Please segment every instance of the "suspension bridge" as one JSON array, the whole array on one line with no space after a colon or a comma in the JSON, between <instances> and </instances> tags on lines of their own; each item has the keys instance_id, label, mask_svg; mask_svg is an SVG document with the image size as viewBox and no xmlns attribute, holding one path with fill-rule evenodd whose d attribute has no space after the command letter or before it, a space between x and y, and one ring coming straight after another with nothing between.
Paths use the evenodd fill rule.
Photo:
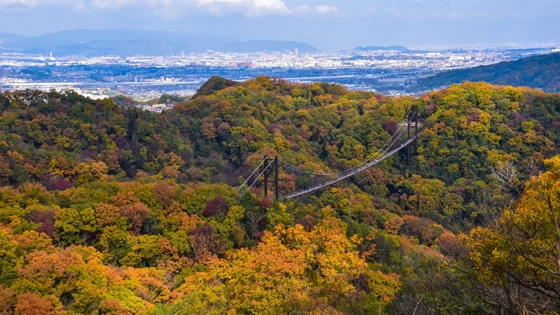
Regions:
<instances>
[{"instance_id":1,"label":"suspension bridge","mask_svg":"<svg viewBox=\"0 0 560 315\"><path fill-rule=\"evenodd\" d=\"M307 195L335 184L365 171L370 168L378 164L407 147L407 161L410 161L410 147L414 142L415 152L417 148L418 128L418 117L417 112L411 111L406 114L404 119L388 141L384 145L358 165L340 172L328 173L311 172L285 162L280 160L278 156L272 157L263 156L263 160L237 190L238 194L246 187L250 190L264 175L264 196L268 196L268 190L269 184L274 185L274 192L276 199L280 199L279 188L279 170L281 165L286 171L295 172L301 174L318 177L326 177L330 179L325 182L312 185L304 189L284 195L283 198L289 199ZM406 138L403 143L398 144L406 130ZM411 134L411 126L414 126L414 134ZM269 180L272 176L274 180Z\"/></svg>"}]
</instances>

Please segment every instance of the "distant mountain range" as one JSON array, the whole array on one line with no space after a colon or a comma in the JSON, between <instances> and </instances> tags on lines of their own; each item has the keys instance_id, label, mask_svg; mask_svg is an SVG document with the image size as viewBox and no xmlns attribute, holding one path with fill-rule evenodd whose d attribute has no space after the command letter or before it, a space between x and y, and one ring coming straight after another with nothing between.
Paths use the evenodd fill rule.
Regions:
<instances>
[{"instance_id":1,"label":"distant mountain range","mask_svg":"<svg viewBox=\"0 0 560 315\"><path fill-rule=\"evenodd\" d=\"M387 50L392 50L405 52L403 51L409 51L409 49L405 47L401 46L359 46L361 47L356 47L355 50L362 51L368 51Z\"/></svg>"},{"instance_id":2,"label":"distant mountain range","mask_svg":"<svg viewBox=\"0 0 560 315\"><path fill-rule=\"evenodd\" d=\"M417 85L412 89L418 91L436 89L456 83L461 83L465 81L485 81L493 84L519 86L527 86L535 88L539 88L547 92L560 92L560 53L555 53L551 54L524 58L516 61L504 62L492 65L484 66L461 70L454 70L443 72L427 78L420 80Z\"/></svg>"},{"instance_id":3,"label":"distant mountain range","mask_svg":"<svg viewBox=\"0 0 560 315\"><path fill-rule=\"evenodd\" d=\"M0 32L0 52L13 52L45 54L52 52L54 56L84 55L89 57L93 56L108 55L130 56L139 55L152 55L157 56L195 52L198 53L210 50L224 52L260 52L265 51L278 52L298 49L300 53L313 52L318 51L315 47L301 42L260 40L248 41L237 41L224 37L213 35L185 33L181 32L155 31L121 29L111 30L95 30L78 29L66 31L56 32L33 37L23 36Z\"/></svg>"}]
</instances>

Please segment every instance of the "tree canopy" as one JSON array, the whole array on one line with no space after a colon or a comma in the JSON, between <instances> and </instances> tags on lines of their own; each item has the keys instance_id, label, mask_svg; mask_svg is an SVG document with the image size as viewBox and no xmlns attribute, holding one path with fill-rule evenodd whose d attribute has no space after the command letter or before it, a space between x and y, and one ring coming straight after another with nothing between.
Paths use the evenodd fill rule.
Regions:
<instances>
[{"instance_id":1,"label":"tree canopy","mask_svg":"<svg viewBox=\"0 0 560 315\"><path fill-rule=\"evenodd\" d=\"M558 204L560 122L560 96L532 89L494 86L484 83L466 83L420 96L395 98L322 83L296 84L273 78L261 77L239 84L215 77L196 97L158 115L130 107L126 100L93 100L69 91L56 92L24 91L0 93L0 314L280 314L467 314L531 312L535 313L558 312L559 261ZM408 110L418 111L421 130L417 151L407 164L406 150L348 180L298 200L274 200L263 195L262 182L238 194L236 189L262 161L263 155L275 156L310 173L339 172L357 166L373 156L395 133ZM283 195L319 182L320 177L280 168L279 189Z\"/></svg>"}]
</instances>

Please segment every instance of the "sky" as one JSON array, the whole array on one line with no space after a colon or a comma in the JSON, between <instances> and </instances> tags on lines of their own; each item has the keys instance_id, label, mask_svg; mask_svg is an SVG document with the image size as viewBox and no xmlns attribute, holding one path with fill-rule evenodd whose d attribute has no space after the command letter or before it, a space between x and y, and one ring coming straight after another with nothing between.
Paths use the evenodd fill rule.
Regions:
<instances>
[{"instance_id":1,"label":"sky","mask_svg":"<svg viewBox=\"0 0 560 315\"><path fill-rule=\"evenodd\" d=\"M429 46L457 46L520 43L560 43L560 0L348 0L342 1L326 0L67 0L0 0L0 31L23 35L39 35L45 33L78 28L97 29L110 29L117 28L161 30L216 34L240 40L264 39L301 41L322 49L353 48L357 46L378 45L402 45L410 47Z\"/></svg>"}]
</instances>

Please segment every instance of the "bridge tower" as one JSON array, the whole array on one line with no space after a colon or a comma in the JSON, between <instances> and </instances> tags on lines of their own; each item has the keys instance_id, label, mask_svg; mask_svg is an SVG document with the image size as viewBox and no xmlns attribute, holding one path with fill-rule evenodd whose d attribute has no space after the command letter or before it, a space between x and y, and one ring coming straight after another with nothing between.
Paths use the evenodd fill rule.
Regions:
<instances>
[{"instance_id":1,"label":"bridge tower","mask_svg":"<svg viewBox=\"0 0 560 315\"><path fill-rule=\"evenodd\" d=\"M265 198L268 194L269 183L274 185L274 191L275 199L278 200L279 198L279 159L277 155L273 158L268 157L263 155L264 161L263 165L264 169L264 196ZM269 167L273 165L271 164L275 164L273 168ZM269 180L270 177L273 177L273 180Z\"/></svg>"},{"instance_id":2,"label":"bridge tower","mask_svg":"<svg viewBox=\"0 0 560 315\"><path fill-rule=\"evenodd\" d=\"M414 147L414 153L418 152L417 151L418 125L418 113L414 112L414 129L415 134ZM411 130L411 119L407 124L407 140L411 139L410 138ZM407 146L407 165L411 164L410 163L410 146Z\"/></svg>"}]
</instances>

